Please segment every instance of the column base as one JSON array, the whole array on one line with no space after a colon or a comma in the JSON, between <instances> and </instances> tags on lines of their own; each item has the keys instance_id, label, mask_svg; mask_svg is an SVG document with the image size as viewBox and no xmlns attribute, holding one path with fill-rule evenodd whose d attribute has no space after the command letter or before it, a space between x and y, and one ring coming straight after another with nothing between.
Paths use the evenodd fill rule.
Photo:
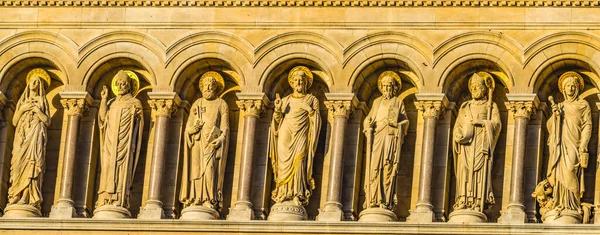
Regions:
<instances>
[{"instance_id":1,"label":"column base","mask_svg":"<svg viewBox=\"0 0 600 235\"><path fill-rule=\"evenodd\" d=\"M398 221L397 215L393 212L387 209L381 208L370 208L363 210L359 215L359 222L393 222Z\"/></svg>"},{"instance_id":2,"label":"column base","mask_svg":"<svg viewBox=\"0 0 600 235\"><path fill-rule=\"evenodd\" d=\"M460 224L483 223L487 222L487 218L485 214L481 212L465 209L461 210L457 210L451 213L450 212L448 224L449 223Z\"/></svg>"},{"instance_id":3,"label":"column base","mask_svg":"<svg viewBox=\"0 0 600 235\"><path fill-rule=\"evenodd\" d=\"M227 215L227 220L236 221L244 221L253 220L254 218L254 212L251 207L252 207L252 204L248 202L245 202L237 201L234 208L230 208L230 212L228 216Z\"/></svg>"},{"instance_id":4,"label":"column base","mask_svg":"<svg viewBox=\"0 0 600 235\"><path fill-rule=\"evenodd\" d=\"M302 221L308 219L307 212L303 206L297 205L290 201L285 201L287 202L277 203L271 207L271 211L267 219L269 221Z\"/></svg>"},{"instance_id":5,"label":"column base","mask_svg":"<svg viewBox=\"0 0 600 235\"><path fill-rule=\"evenodd\" d=\"M1 218L16 218L14 219L22 218L37 217L41 217L41 210L31 205L22 205L14 204L12 205L8 205L5 209L5 213L3 217Z\"/></svg>"},{"instance_id":6,"label":"column base","mask_svg":"<svg viewBox=\"0 0 600 235\"><path fill-rule=\"evenodd\" d=\"M181 217L178 219L185 220L215 220L220 218L219 214L215 209L209 208L202 206L198 206L195 205L187 207L186 208L182 210Z\"/></svg>"},{"instance_id":7,"label":"column base","mask_svg":"<svg viewBox=\"0 0 600 235\"><path fill-rule=\"evenodd\" d=\"M583 219L583 215L577 211L573 210L567 210L569 209L562 210L559 214L557 210L553 209L544 214L542 218L544 224L581 224Z\"/></svg>"},{"instance_id":8,"label":"column base","mask_svg":"<svg viewBox=\"0 0 600 235\"><path fill-rule=\"evenodd\" d=\"M120 219L131 218L131 213L125 208L120 206L108 205L104 205L94 210L94 214L92 218L95 219Z\"/></svg>"},{"instance_id":9,"label":"column base","mask_svg":"<svg viewBox=\"0 0 600 235\"><path fill-rule=\"evenodd\" d=\"M431 223L436 221L434 212L432 210L433 206L429 205L417 205L417 208L413 211L412 211L407 219L408 224L409 223Z\"/></svg>"},{"instance_id":10,"label":"column base","mask_svg":"<svg viewBox=\"0 0 600 235\"><path fill-rule=\"evenodd\" d=\"M527 222L527 215L521 207L514 208L510 208L510 205L509 208L505 211L503 211L498 221L501 224L523 224Z\"/></svg>"},{"instance_id":11,"label":"column base","mask_svg":"<svg viewBox=\"0 0 600 235\"><path fill-rule=\"evenodd\" d=\"M139 219L150 220L158 220L163 219L166 217L164 211L162 207L156 204L147 202L146 206L142 208L140 208L140 212L137 218Z\"/></svg>"},{"instance_id":12,"label":"column base","mask_svg":"<svg viewBox=\"0 0 600 235\"><path fill-rule=\"evenodd\" d=\"M61 219L67 219L74 218L78 217L75 209L73 206L73 202L69 200L68 201L64 201L59 199L59 200L56 205L54 205L51 209L50 215L49 216L50 218Z\"/></svg>"},{"instance_id":13,"label":"column base","mask_svg":"<svg viewBox=\"0 0 600 235\"><path fill-rule=\"evenodd\" d=\"M333 203L326 203L323 210L319 210L319 215L318 213L317 221L334 222L338 221L342 221L343 219L344 214L341 208L342 206L341 204L331 202Z\"/></svg>"}]
</instances>

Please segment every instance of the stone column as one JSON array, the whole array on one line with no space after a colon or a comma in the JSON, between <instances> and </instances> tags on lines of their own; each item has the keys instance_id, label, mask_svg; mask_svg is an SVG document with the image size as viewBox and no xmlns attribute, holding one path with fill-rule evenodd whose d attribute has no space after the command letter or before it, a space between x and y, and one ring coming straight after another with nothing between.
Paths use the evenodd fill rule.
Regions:
<instances>
[{"instance_id":1,"label":"stone column","mask_svg":"<svg viewBox=\"0 0 600 235\"><path fill-rule=\"evenodd\" d=\"M535 112L537 105L537 100L536 96L532 96L536 99L532 101L512 100L510 96L506 106L512 112L514 119L514 128L513 153L511 171L511 178L509 192L509 202L506 211L502 212L501 218L499 218L499 222L505 224L521 224L527 222L527 216L525 212L524 199L524 174L527 133L528 122Z\"/></svg>"},{"instance_id":2,"label":"stone column","mask_svg":"<svg viewBox=\"0 0 600 235\"><path fill-rule=\"evenodd\" d=\"M244 122L241 157L240 169L238 185L237 198L234 208L231 209L227 219L237 221L250 220L254 219L254 214L252 209L252 205L250 197L250 190L252 186L252 172L254 157L255 136L256 130L256 124L261 115L264 111L265 103L262 99L248 99L238 101L237 104L244 113Z\"/></svg>"},{"instance_id":3,"label":"stone column","mask_svg":"<svg viewBox=\"0 0 600 235\"><path fill-rule=\"evenodd\" d=\"M59 198L56 203L52 208L50 214L50 218L60 218L60 219L77 217L76 211L74 207L74 202L72 196L72 190L77 152L77 144L80 120L83 116L87 109L87 105L91 104L92 100L91 96L87 92L73 93L64 92L59 94L63 99L61 100L67 119L67 127L65 142L59 193Z\"/></svg>"},{"instance_id":4,"label":"stone column","mask_svg":"<svg viewBox=\"0 0 600 235\"><path fill-rule=\"evenodd\" d=\"M415 223L427 223L435 221L435 214L434 216L431 194L432 189L431 187L433 175L433 164L435 147L436 129L438 118L444 113L447 102L444 95L443 97L442 101L433 101L429 100L416 102L416 106L421 113L424 121L423 134L421 153L421 163L419 180L418 199L415 210L411 212L410 216L407 219L408 222Z\"/></svg>"},{"instance_id":5,"label":"stone column","mask_svg":"<svg viewBox=\"0 0 600 235\"><path fill-rule=\"evenodd\" d=\"M348 118L354 107L352 104L351 100L345 100L343 101L326 101L324 102L328 110L328 112L333 124L331 136L330 154L330 158L328 186L326 200L324 208L320 210L318 217L318 221L343 221L343 214L341 201L341 197L343 174L343 158L345 131Z\"/></svg>"},{"instance_id":6,"label":"stone column","mask_svg":"<svg viewBox=\"0 0 600 235\"><path fill-rule=\"evenodd\" d=\"M158 94L153 92L148 94L150 98L149 103L152 109L152 117L154 120L154 132L152 158L148 193L148 197L143 208L140 209L140 214L138 215L138 219L160 219L165 218L164 211L162 208L163 204L160 198L165 165L165 153L168 134L168 125L171 115L176 112L179 103L179 99L176 94Z\"/></svg>"}]
</instances>

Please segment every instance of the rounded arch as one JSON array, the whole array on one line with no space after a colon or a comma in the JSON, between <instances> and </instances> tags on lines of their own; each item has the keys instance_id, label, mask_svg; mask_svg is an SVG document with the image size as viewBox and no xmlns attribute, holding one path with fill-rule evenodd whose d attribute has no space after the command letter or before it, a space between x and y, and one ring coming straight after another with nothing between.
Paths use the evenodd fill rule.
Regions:
<instances>
[{"instance_id":1,"label":"rounded arch","mask_svg":"<svg viewBox=\"0 0 600 235\"><path fill-rule=\"evenodd\" d=\"M28 51L40 51L47 50L51 48L55 48L63 53L73 62L77 56L77 49L79 46L71 39L59 33L41 30L30 30L28 31L20 32L10 36L0 42L0 56L13 48L23 44L33 44L28 47ZM40 46L32 45L39 43Z\"/></svg>"},{"instance_id":2,"label":"rounded arch","mask_svg":"<svg viewBox=\"0 0 600 235\"><path fill-rule=\"evenodd\" d=\"M304 44L304 46L297 46L299 51L306 51L310 49L310 46L315 46L321 48L333 57L339 64L342 60L338 56L342 54L342 45L321 34L305 31L293 31L279 34L264 41L257 46L254 52L256 56L256 64L269 54L281 47L292 45Z\"/></svg>"},{"instance_id":3,"label":"rounded arch","mask_svg":"<svg viewBox=\"0 0 600 235\"><path fill-rule=\"evenodd\" d=\"M533 76L532 80L534 80L533 87L533 92L536 93L541 101L546 101L550 95L555 97L563 95L558 90L558 78L564 73L568 71L576 71L584 77L584 90L580 92L584 98L590 95L598 94L598 89L600 86L600 76L598 75L599 67L589 59L579 55L560 55L545 62Z\"/></svg>"},{"instance_id":4,"label":"rounded arch","mask_svg":"<svg viewBox=\"0 0 600 235\"><path fill-rule=\"evenodd\" d=\"M234 59L240 57L232 57L216 52L197 51L197 52L186 53L183 56L183 53L176 59L177 63L172 63L168 65L165 71L165 74L169 74L169 79L168 83L169 87L173 87L177 92L178 88L178 80L185 69L187 69L190 65L202 60L209 59L216 59L224 62L230 70L236 72L232 75L234 79L236 84L242 86L246 84L246 74L244 74L244 71L251 71L251 66L249 62L245 60L240 61L239 59ZM188 57L188 53L189 54L193 55ZM210 64L207 65L210 67Z\"/></svg>"},{"instance_id":5,"label":"rounded arch","mask_svg":"<svg viewBox=\"0 0 600 235\"><path fill-rule=\"evenodd\" d=\"M175 61L175 59L184 53L190 54L198 53L199 51L190 49L196 46L211 43L219 44L221 46L214 48L214 51L208 51L213 47L204 48L200 48L201 52L207 53L218 53L231 58L236 58L239 56L243 57L247 63L251 63L254 59L253 54L247 53L253 51L254 49L252 45L244 39L233 34L219 31L208 31L191 34L177 41L167 48L166 49L166 59L165 66L168 66Z\"/></svg>"},{"instance_id":6,"label":"rounded arch","mask_svg":"<svg viewBox=\"0 0 600 235\"><path fill-rule=\"evenodd\" d=\"M382 32L374 33L361 38L349 45L343 52L345 58L343 64L345 68L359 53L363 52L368 57L372 57L371 53L382 54L393 51L397 54L402 54L415 56L420 55L419 57L428 64L431 64L432 60L431 55L433 54L432 45L427 42L406 33L389 31L384 31ZM376 49L367 49L376 47L380 46L380 51Z\"/></svg>"},{"instance_id":7,"label":"rounded arch","mask_svg":"<svg viewBox=\"0 0 600 235\"><path fill-rule=\"evenodd\" d=\"M371 57L363 59L360 63L353 67L354 69L350 73L347 85L351 87L353 91L357 91L361 85L368 77L373 72L384 69L389 69L396 70L406 81L411 83L418 90L425 86L423 72L418 69L419 67L409 58L401 54L382 53Z\"/></svg>"},{"instance_id":8,"label":"rounded arch","mask_svg":"<svg viewBox=\"0 0 600 235\"><path fill-rule=\"evenodd\" d=\"M504 36L502 32L480 31L474 31L460 34L452 37L442 43L433 50L434 59L433 66L435 67L446 57L453 52L461 51L462 52L480 52L480 53L493 55L500 58L502 54L506 52L511 55L512 59L516 62L520 64L522 63L522 56L523 46L510 37ZM454 53L456 57L462 53Z\"/></svg>"},{"instance_id":9,"label":"rounded arch","mask_svg":"<svg viewBox=\"0 0 600 235\"><path fill-rule=\"evenodd\" d=\"M475 57L465 57L455 62L444 73L443 78L442 90L447 96L449 101L460 103L462 99L466 98L465 94L469 93L467 87L470 76L477 72L487 72L491 74L496 81L496 88L494 94L498 93L500 89L504 88L503 95L499 96L500 97L505 95L514 83L514 81L509 69L508 71L502 64L483 56L479 56ZM501 106L502 104L497 104Z\"/></svg>"},{"instance_id":10,"label":"rounded arch","mask_svg":"<svg viewBox=\"0 0 600 235\"><path fill-rule=\"evenodd\" d=\"M95 60L102 57L91 56L102 49L107 48L112 51L117 51L121 48L125 51L130 51L133 53L140 51L149 51L160 63L164 63L164 52L166 49L165 45L157 39L149 35L133 31L112 31L95 37L83 45L81 47L78 52L79 56L78 66L81 66L86 60ZM119 47L118 44L133 44L136 48L131 47L133 46L126 47ZM87 57L94 57L90 59ZM115 45L114 47L110 45ZM142 57L147 57L146 55Z\"/></svg>"},{"instance_id":11,"label":"rounded arch","mask_svg":"<svg viewBox=\"0 0 600 235\"><path fill-rule=\"evenodd\" d=\"M310 68L315 76L315 80L320 79L324 84L326 89L329 90L333 85L333 75L329 67L318 57L311 54L299 53L292 53L282 56L268 64L268 67L262 71L258 85L262 91L267 92L267 93L280 83L281 83L283 79L276 79L285 72L290 70L295 65L304 65ZM287 85L287 78L283 80Z\"/></svg>"},{"instance_id":12,"label":"rounded arch","mask_svg":"<svg viewBox=\"0 0 600 235\"><path fill-rule=\"evenodd\" d=\"M37 67L45 68L51 76L53 80L59 81L62 84L69 84L69 80L68 69L61 63L59 59L50 54L38 52L30 52L32 53L23 54L9 59L0 70L0 91L7 92L12 84L23 71Z\"/></svg>"},{"instance_id":13,"label":"rounded arch","mask_svg":"<svg viewBox=\"0 0 600 235\"><path fill-rule=\"evenodd\" d=\"M131 70L140 76L140 88L143 88L147 86L156 86L156 74L146 62L137 56L125 53L114 53L94 63L86 73L82 84L87 91L91 93L94 98L99 96L102 85L110 86L110 82L112 81L112 77L121 69Z\"/></svg>"},{"instance_id":14,"label":"rounded arch","mask_svg":"<svg viewBox=\"0 0 600 235\"><path fill-rule=\"evenodd\" d=\"M533 43L524 50L525 61L524 64L527 68L531 62L535 64L531 66L538 66L536 58L543 56L547 58L552 57L557 54L572 52L577 52L587 55L593 51L600 51L600 47L596 46L600 44L600 40L597 36L581 32L567 31L569 32L563 32L555 33L544 36ZM575 44L575 47L569 47L564 44ZM584 46L584 48L578 47L579 46Z\"/></svg>"}]
</instances>

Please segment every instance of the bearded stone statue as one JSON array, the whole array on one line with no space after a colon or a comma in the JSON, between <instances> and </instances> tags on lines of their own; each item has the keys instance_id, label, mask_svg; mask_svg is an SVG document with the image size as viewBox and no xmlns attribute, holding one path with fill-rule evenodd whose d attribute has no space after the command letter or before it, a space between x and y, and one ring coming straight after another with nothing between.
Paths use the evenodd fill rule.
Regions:
<instances>
[{"instance_id":1,"label":"bearded stone statue","mask_svg":"<svg viewBox=\"0 0 600 235\"><path fill-rule=\"evenodd\" d=\"M500 114L497 105L491 100L495 83L493 77L485 72L479 72L472 75L469 81L468 86L472 99L465 102L461 105L453 131L453 141L454 167L456 178L456 197L453 211L449 216L449 223L469 223L486 222L487 218L483 211L487 206L496 203L492 189L492 172L493 155L501 128Z\"/></svg>"},{"instance_id":2,"label":"bearded stone statue","mask_svg":"<svg viewBox=\"0 0 600 235\"><path fill-rule=\"evenodd\" d=\"M185 141L184 164L182 178L182 185L179 199L184 207L182 211L181 219L211 220L220 218L219 211L222 206L223 194L222 188L227 152L229 125L228 115L229 111L227 103L218 96L224 88L224 80L218 72L208 72L200 77L200 89L202 93L202 98L198 99L191 107L184 135Z\"/></svg>"},{"instance_id":3,"label":"bearded stone statue","mask_svg":"<svg viewBox=\"0 0 600 235\"><path fill-rule=\"evenodd\" d=\"M359 221L397 221L398 219L394 211L397 204L396 187L396 178L398 171L401 149L408 130L409 122L407 118L403 101L397 95L402 85L399 75L392 71L386 71L379 76L378 83L378 88L382 96L374 100L373 105L363 124L367 140L367 150L365 180L365 198L364 209L360 214Z\"/></svg>"}]
</instances>

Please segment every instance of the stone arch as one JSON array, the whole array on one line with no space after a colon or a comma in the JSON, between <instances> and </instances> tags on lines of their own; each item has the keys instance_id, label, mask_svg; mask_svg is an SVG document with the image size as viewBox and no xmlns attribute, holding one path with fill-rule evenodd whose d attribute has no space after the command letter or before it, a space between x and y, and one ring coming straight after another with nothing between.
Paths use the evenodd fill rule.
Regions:
<instances>
[{"instance_id":1,"label":"stone arch","mask_svg":"<svg viewBox=\"0 0 600 235\"><path fill-rule=\"evenodd\" d=\"M329 91L332 79L331 74L328 69L323 67L321 63L317 62L317 58L309 59L307 54L306 56L289 56L283 57L272 63L270 67L264 72L260 85L269 99L273 100L275 97L275 93L282 93L279 95L287 95L285 92L290 90L287 80L288 73L294 66L301 65L308 67L313 72L314 78L313 86L309 89L309 93L311 90L323 94L315 94L319 98L324 97L324 93Z\"/></svg>"},{"instance_id":2,"label":"stone arch","mask_svg":"<svg viewBox=\"0 0 600 235\"><path fill-rule=\"evenodd\" d=\"M458 59L445 68L438 82L439 82L438 86L441 86L442 90L448 97L450 101L458 102L456 95L460 95L462 91L466 91L468 94L468 90L461 90L462 89L466 89L466 83L469 76L476 72L483 71L487 72L493 75L497 82L500 82L505 89L509 90L515 85L514 78L516 75L503 62L498 60L499 58L488 55L476 54L478 55L467 55Z\"/></svg>"},{"instance_id":3,"label":"stone arch","mask_svg":"<svg viewBox=\"0 0 600 235\"><path fill-rule=\"evenodd\" d=\"M433 50L434 60L433 65L434 67L445 57L450 53L458 51L462 52L475 50L476 51L485 52L488 54L494 55L499 58L505 52L509 53L517 62L522 63L522 55L523 48L518 42L511 38L503 35L501 32L479 31L474 31L460 34L450 38L442 43ZM480 46L479 48L468 45L475 44L475 46ZM491 48L488 46L495 46L499 48ZM459 55L462 53L453 53ZM485 45L487 46L482 46L481 44ZM466 49L459 49L464 48Z\"/></svg>"},{"instance_id":4,"label":"stone arch","mask_svg":"<svg viewBox=\"0 0 600 235\"><path fill-rule=\"evenodd\" d=\"M353 92L358 92L359 99L365 94L361 93L369 91L364 89L365 84L370 84L374 91L377 89L376 85L376 80L373 80L373 76L377 77L378 74L386 70L394 70L402 77L403 81L408 83L417 90L421 89L425 86L422 71L418 70L419 67L415 65L413 61L406 57L400 54L381 54L366 59L356 66L349 76L348 86L350 86ZM360 99L365 101L369 99L363 96L364 99Z\"/></svg>"},{"instance_id":5,"label":"stone arch","mask_svg":"<svg viewBox=\"0 0 600 235\"><path fill-rule=\"evenodd\" d=\"M255 55L257 55L256 60L257 62L270 53L275 50L281 47L292 44L304 44L318 47L323 49L335 58L338 63L342 60L338 56L342 54L342 47L339 43L328 38L320 34L312 32L304 31L295 31L293 32L288 32L280 34L274 37L268 39L261 43L254 51ZM309 46L305 46L304 51L309 50Z\"/></svg>"},{"instance_id":6,"label":"stone arch","mask_svg":"<svg viewBox=\"0 0 600 235\"><path fill-rule=\"evenodd\" d=\"M99 95L101 87L97 84L101 82L105 85L109 85L112 78L120 69L124 69L131 70L142 76L140 77L141 87L144 87L148 85L152 86L156 86L156 79L157 75L150 65L140 56L127 53L116 53L112 54L109 54L96 61L87 68L89 68L85 73L84 78L81 85L93 95Z\"/></svg>"},{"instance_id":7,"label":"stone arch","mask_svg":"<svg viewBox=\"0 0 600 235\"><path fill-rule=\"evenodd\" d=\"M119 48L123 48L124 51L141 51L148 52L148 51L156 57L160 63L164 64L164 53L166 49L165 45L157 39L149 35L133 31L113 31L98 36L94 38L82 45L78 52L80 58L77 65L81 66L86 60L96 60L101 57L92 56L94 53L108 47L110 51L119 51ZM119 47L119 45L124 45L127 44L132 44L139 48L123 47ZM142 56L147 58L148 55ZM89 59L88 57L94 57Z\"/></svg>"}]
</instances>

